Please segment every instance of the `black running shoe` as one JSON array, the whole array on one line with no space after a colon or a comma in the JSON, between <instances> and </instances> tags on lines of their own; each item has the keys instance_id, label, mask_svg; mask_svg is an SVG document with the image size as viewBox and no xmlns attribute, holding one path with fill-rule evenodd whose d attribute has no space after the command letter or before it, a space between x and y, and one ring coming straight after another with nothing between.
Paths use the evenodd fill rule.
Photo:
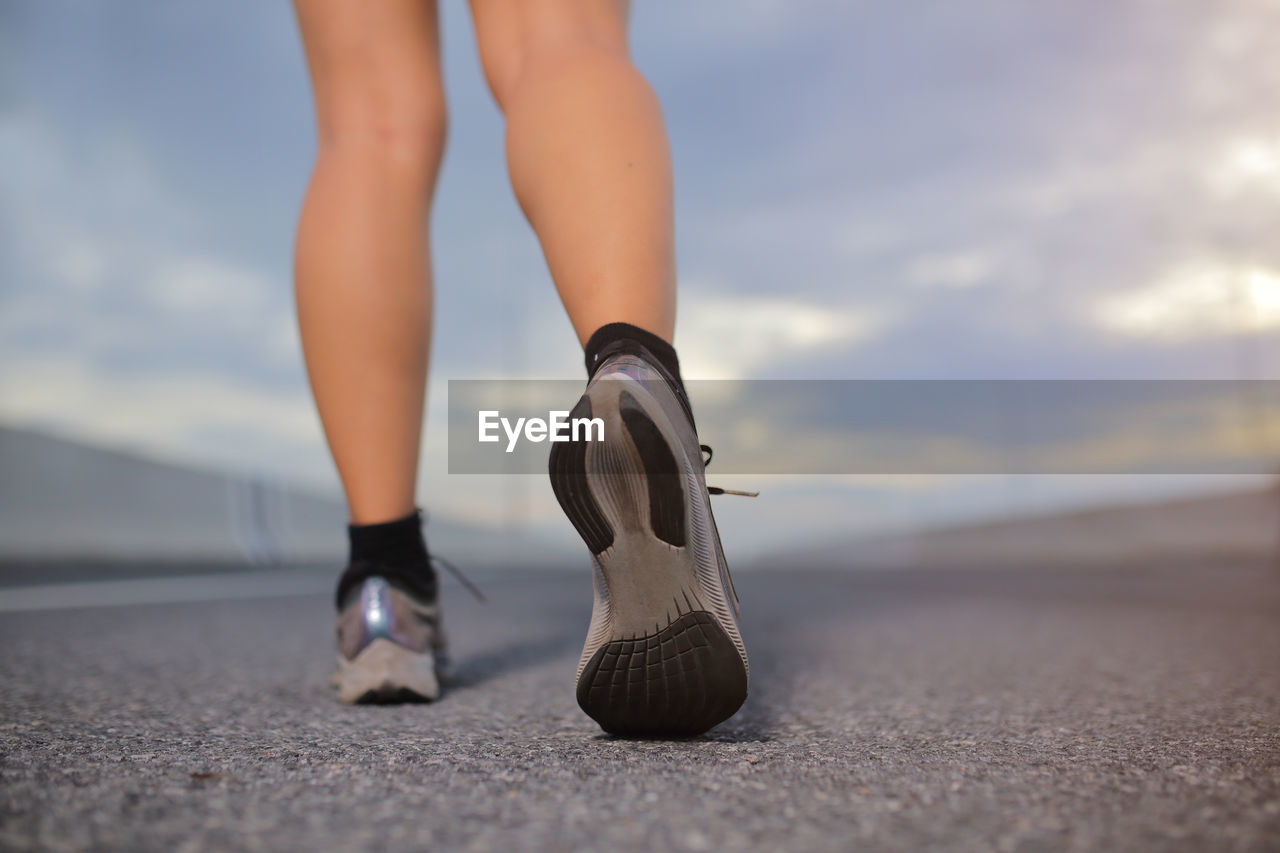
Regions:
<instances>
[{"instance_id":1,"label":"black running shoe","mask_svg":"<svg viewBox=\"0 0 1280 853\"><path fill-rule=\"evenodd\" d=\"M738 604L709 503L701 450L684 390L638 346L602 359L570 417L603 419L603 439L554 443L549 464L551 481L558 501L591 551L595 597L592 616L577 675L577 699L583 710L611 734L630 736L695 736L731 717L747 696L748 663L738 624Z\"/></svg>"}]
</instances>

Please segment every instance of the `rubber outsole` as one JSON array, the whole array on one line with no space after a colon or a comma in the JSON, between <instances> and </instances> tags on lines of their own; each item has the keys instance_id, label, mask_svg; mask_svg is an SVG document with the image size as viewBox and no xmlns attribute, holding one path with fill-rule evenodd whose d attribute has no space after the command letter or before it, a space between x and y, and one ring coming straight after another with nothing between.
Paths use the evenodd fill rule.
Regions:
<instances>
[{"instance_id":1,"label":"rubber outsole","mask_svg":"<svg viewBox=\"0 0 1280 853\"><path fill-rule=\"evenodd\" d=\"M577 699L581 708L607 732L621 736L697 736L736 713L747 695L747 672L733 644L711 614L697 610L681 616L658 633L634 639L607 642L596 651L578 680Z\"/></svg>"},{"instance_id":2,"label":"rubber outsole","mask_svg":"<svg viewBox=\"0 0 1280 853\"><path fill-rule=\"evenodd\" d=\"M655 536L673 546L682 547L686 544L685 503L674 456L658 428L631 393L623 392L619 396L619 409L623 422L644 466L648 495L650 528Z\"/></svg>"},{"instance_id":3,"label":"rubber outsole","mask_svg":"<svg viewBox=\"0 0 1280 853\"><path fill-rule=\"evenodd\" d=\"M585 394L573 411L597 414L605 421L604 442L564 442L553 445L549 466L553 489L561 506L596 559L596 603L575 691L580 707L607 732L623 737L686 737L698 735L732 716L747 698L748 673L740 638L736 642L725 629L732 617L721 583L714 529L706 506L690 495L701 481L683 451L672 446L644 403L624 388L638 386L607 382L595 404ZM690 527L696 527L702 539L693 542Z\"/></svg>"},{"instance_id":4,"label":"rubber outsole","mask_svg":"<svg viewBox=\"0 0 1280 853\"><path fill-rule=\"evenodd\" d=\"M614 532L604 517L588 486L586 468L587 441L579 439L553 446L549 464L553 492L561 506L592 554L599 554L611 546L614 540ZM590 398L584 395L570 412L570 419L590 418L592 414Z\"/></svg>"}]
</instances>

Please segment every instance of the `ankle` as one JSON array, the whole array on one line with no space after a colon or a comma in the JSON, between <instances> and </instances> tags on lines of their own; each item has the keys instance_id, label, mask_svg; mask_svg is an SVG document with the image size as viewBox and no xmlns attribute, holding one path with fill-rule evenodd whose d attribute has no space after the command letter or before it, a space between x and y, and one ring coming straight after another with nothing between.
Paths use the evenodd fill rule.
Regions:
<instances>
[{"instance_id":1,"label":"ankle","mask_svg":"<svg viewBox=\"0 0 1280 853\"><path fill-rule=\"evenodd\" d=\"M350 549L348 566L339 580L335 595L337 608L341 609L349 596L369 578L378 576L423 600L434 600L437 593L437 580L422 530L422 511L416 508L413 513L399 519L371 525L348 524Z\"/></svg>"},{"instance_id":2,"label":"ankle","mask_svg":"<svg viewBox=\"0 0 1280 853\"><path fill-rule=\"evenodd\" d=\"M422 530L422 511L416 508L411 513L398 519L372 524L347 524L350 562L360 561L398 563L427 562L426 545Z\"/></svg>"},{"instance_id":3,"label":"ankle","mask_svg":"<svg viewBox=\"0 0 1280 853\"><path fill-rule=\"evenodd\" d=\"M584 348L584 354L588 376L592 376L599 367L609 356L623 352L639 355L665 369L673 381L683 391L684 387L677 354L672 344L656 334L629 323L613 322L600 327L589 338Z\"/></svg>"}]
</instances>

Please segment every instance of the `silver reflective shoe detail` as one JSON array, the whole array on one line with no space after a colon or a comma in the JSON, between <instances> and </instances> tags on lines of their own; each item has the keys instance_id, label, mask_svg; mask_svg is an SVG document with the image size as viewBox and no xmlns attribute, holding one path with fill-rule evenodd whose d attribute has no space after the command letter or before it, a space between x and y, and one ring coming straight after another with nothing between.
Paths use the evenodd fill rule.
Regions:
<instances>
[{"instance_id":1,"label":"silver reflective shoe detail","mask_svg":"<svg viewBox=\"0 0 1280 853\"><path fill-rule=\"evenodd\" d=\"M412 648L412 643L397 628L390 584L383 577L372 577L367 580L361 588L360 605L362 615L360 641L356 650L357 654L377 639L386 639L407 648Z\"/></svg>"},{"instance_id":2,"label":"silver reflective shoe detail","mask_svg":"<svg viewBox=\"0 0 1280 853\"><path fill-rule=\"evenodd\" d=\"M364 581L357 596L353 594L337 619L338 669L333 679L343 702L402 700L406 698L436 699L439 694L439 677L446 664L445 639L437 603L420 601L392 585L384 577L374 576Z\"/></svg>"}]
</instances>

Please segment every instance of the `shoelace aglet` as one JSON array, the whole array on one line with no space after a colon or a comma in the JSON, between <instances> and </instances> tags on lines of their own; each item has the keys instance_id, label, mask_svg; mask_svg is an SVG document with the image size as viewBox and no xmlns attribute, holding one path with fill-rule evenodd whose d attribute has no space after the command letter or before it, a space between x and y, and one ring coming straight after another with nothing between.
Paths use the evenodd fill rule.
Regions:
<instances>
[{"instance_id":1,"label":"shoelace aglet","mask_svg":"<svg viewBox=\"0 0 1280 853\"><path fill-rule=\"evenodd\" d=\"M456 566L449 561L441 557L435 555L431 555L431 560L443 566L481 603L488 603L487 599L477 586L470 581Z\"/></svg>"},{"instance_id":2,"label":"shoelace aglet","mask_svg":"<svg viewBox=\"0 0 1280 853\"><path fill-rule=\"evenodd\" d=\"M720 488L722 487L707 486L708 493L712 495L731 495L749 497L755 498L759 496L759 491L748 491Z\"/></svg>"}]
</instances>

